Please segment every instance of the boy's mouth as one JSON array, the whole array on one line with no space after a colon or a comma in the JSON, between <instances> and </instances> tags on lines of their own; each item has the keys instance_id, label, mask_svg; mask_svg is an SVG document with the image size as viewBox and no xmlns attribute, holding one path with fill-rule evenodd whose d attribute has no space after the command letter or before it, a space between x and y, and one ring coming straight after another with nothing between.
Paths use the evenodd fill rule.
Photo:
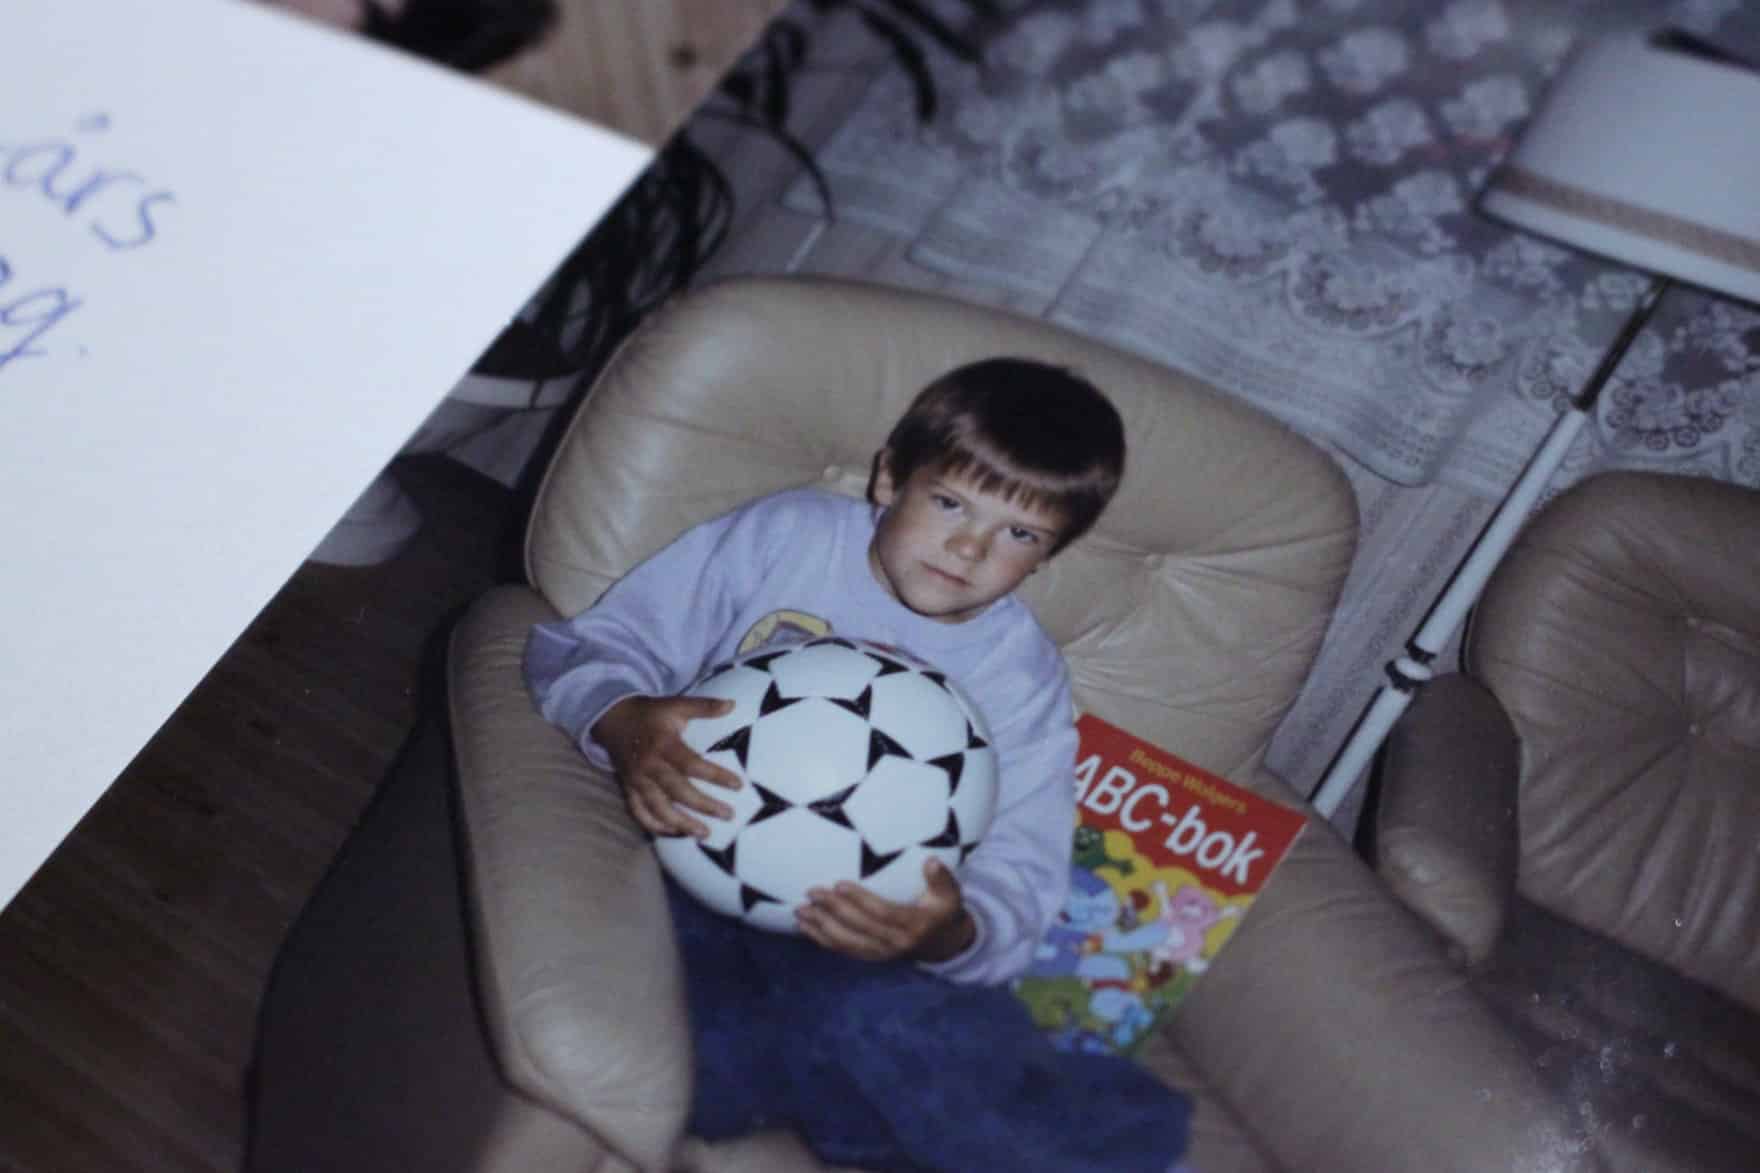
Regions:
<instances>
[{"instance_id":1,"label":"boy's mouth","mask_svg":"<svg viewBox=\"0 0 1760 1173\"><path fill-rule=\"evenodd\" d=\"M924 567L930 572L931 576L954 585L962 587L969 586L968 582L963 578L932 565L925 563Z\"/></svg>"}]
</instances>

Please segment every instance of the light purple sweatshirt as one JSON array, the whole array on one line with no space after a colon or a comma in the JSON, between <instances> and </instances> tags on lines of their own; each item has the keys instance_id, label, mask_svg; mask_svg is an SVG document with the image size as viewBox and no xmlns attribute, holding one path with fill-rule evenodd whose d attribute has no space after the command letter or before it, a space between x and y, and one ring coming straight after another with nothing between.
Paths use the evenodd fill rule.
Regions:
<instances>
[{"instance_id":1,"label":"light purple sweatshirt","mask_svg":"<svg viewBox=\"0 0 1760 1173\"><path fill-rule=\"evenodd\" d=\"M1000 984L1020 975L1066 897L1075 813L1073 774L1077 744L1067 669L1057 648L1021 601L1007 596L966 622L948 624L917 615L885 592L867 561L875 514L868 504L810 488L769 495L692 529L619 580L587 612L533 628L523 661L526 680L544 717L568 731L592 762L609 769L609 758L588 732L606 710L628 695L675 696L709 668L759 645L831 632L897 646L942 669L983 713L999 756L1000 796L993 826L957 873L964 899L978 930L968 951L925 968L960 983Z\"/></svg>"}]
</instances>

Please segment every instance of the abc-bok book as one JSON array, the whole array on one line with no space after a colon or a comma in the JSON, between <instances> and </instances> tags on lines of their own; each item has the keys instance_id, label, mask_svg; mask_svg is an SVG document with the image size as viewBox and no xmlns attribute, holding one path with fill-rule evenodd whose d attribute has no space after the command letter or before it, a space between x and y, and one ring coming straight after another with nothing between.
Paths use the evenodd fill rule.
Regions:
<instances>
[{"instance_id":1,"label":"abc-bok book","mask_svg":"<svg viewBox=\"0 0 1760 1173\"><path fill-rule=\"evenodd\" d=\"M1302 812L1242 788L1091 714L1080 717L1076 778L1078 814L1069 899L1014 989L1038 1023L1061 1049L1132 1054L1153 1027L1187 995L1225 945L1306 822Z\"/></svg>"}]
</instances>

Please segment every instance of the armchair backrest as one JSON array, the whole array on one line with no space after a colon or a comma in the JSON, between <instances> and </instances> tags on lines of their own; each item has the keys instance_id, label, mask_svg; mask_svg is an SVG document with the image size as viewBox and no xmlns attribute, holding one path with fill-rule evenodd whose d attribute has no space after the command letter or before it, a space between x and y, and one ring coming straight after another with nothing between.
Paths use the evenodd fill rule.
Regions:
<instances>
[{"instance_id":1,"label":"armchair backrest","mask_svg":"<svg viewBox=\"0 0 1760 1173\"><path fill-rule=\"evenodd\" d=\"M1511 717L1521 744L1519 885L1525 896L1760 1009L1760 492L1700 478L1613 472L1582 481L1532 518L1482 597L1468 644L1468 670L1489 686Z\"/></svg>"},{"instance_id":2,"label":"armchair backrest","mask_svg":"<svg viewBox=\"0 0 1760 1173\"><path fill-rule=\"evenodd\" d=\"M526 538L529 581L565 615L584 609L620 575L686 528L759 495L806 483L864 497L873 456L913 395L930 380L967 361L1003 354L1033 357L1075 369L1106 391L1123 415L1131 448L1124 485L1098 526L1031 579L1023 596L1067 656L1080 706L1221 773L1245 778L1296 695L1324 634L1356 545L1356 501L1332 459L1272 419L1184 375L1038 321L927 294L827 278L756 278L713 283L663 306L616 354L569 425L537 496Z\"/></svg>"}]
</instances>

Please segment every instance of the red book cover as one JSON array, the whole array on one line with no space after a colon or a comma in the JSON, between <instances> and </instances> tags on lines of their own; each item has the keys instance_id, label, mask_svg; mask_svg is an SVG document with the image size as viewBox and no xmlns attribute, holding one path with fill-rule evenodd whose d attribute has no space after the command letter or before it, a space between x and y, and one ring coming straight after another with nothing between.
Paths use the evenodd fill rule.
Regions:
<instances>
[{"instance_id":1,"label":"red book cover","mask_svg":"<svg viewBox=\"0 0 1760 1173\"><path fill-rule=\"evenodd\" d=\"M1188 993L1226 942L1306 822L1302 811L1253 793L1095 716L1083 715L1077 725L1080 741L1075 780L1078 808L1069 899L1015 990L1060 1048L1131 1054L1153 1027Z\"/></svg>"}]
</instances>

